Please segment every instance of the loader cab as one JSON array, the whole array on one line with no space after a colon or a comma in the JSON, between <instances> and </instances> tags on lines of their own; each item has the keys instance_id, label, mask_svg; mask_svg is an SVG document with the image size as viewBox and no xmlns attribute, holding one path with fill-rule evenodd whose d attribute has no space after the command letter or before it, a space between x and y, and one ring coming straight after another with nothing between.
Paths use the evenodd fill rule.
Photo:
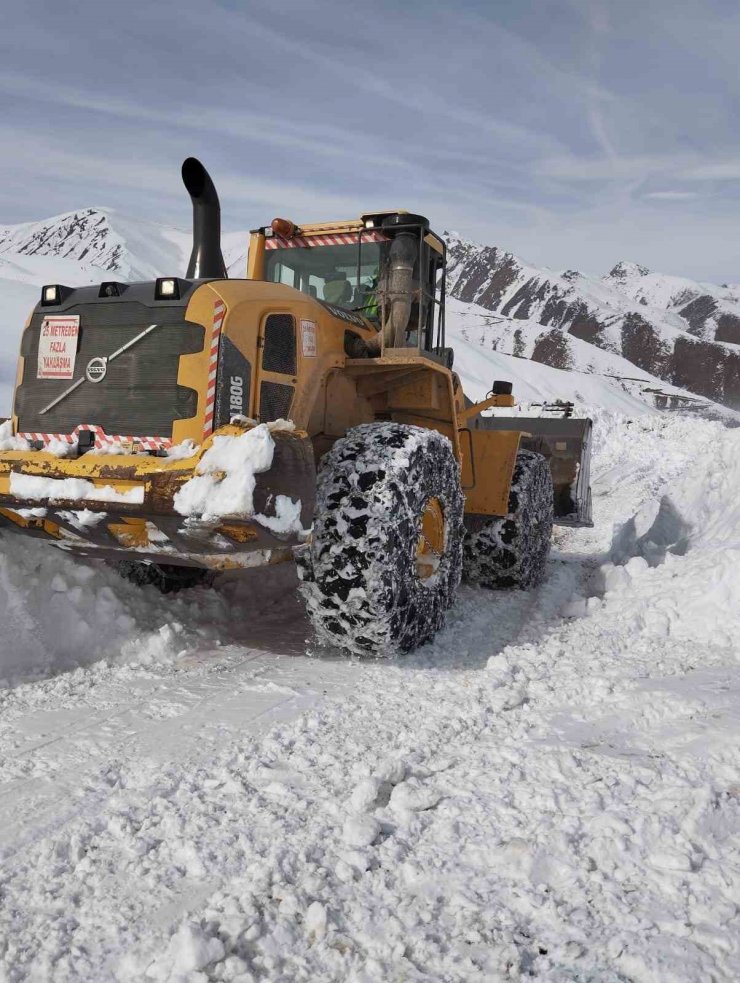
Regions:
<instances>
[{"instance_id":1,"label":"loader cab","mask_svg":"<svg viewBox=\"0 0 740 983\"><path fill-rule=\"evenodd\" d=\"M328 308L361 317L383 334L383 348L409 348L431 353L444 350L444 315L446 248L444 241L429 229L429 222L423 216L398 211L363 214L358 220L300 227L285 219L275 219L270 227L252 232L248 274L250 278L289 285L312 297Z\"/></svg>"}]
</instances>

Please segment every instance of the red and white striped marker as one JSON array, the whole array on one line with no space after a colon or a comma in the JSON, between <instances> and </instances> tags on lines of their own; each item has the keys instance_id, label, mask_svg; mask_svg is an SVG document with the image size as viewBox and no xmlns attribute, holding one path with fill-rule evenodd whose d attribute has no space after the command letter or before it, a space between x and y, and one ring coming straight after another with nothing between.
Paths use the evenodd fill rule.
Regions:
<instances>
[{"instance_id":1,"label":"red and white striped marker","mask_svg":"<svg viewBox=\"0 0 740 983\"><path fill-rule=\"evenodd\" d=\"M275 235L265 238L265 248L271 250L283 248L309 248L315 246L338 245L356 245L358 241L358 233L349 233L345 234L314 235L304 236L295 236L289 239ZM387 241L387 237L382 232L375 230L364 230L362 236L362 242L378 242Z\"/></svg>"},{"instance_id":2,"label":"red and white striped marker","mask_svg":"<svg viewBox=\"0 0 740 983\"><path fill-rule=\"evenodd\" d=\"M212 433L214 420L219 348L221 331L226 311L226 307L222 300L217 300L214 305L209 366L208 384L207 388L203 435L205 439Z\"/></svg>"},{"instance_id":3,"label":"red and white striped marker","mask_svg":"<svg viewBox=\"0 0 740 983\"><path fill-rule=\"evenodd\" d=\"M48 445L53 440L64 442L72 444L77 442L81 430L92 431L95 435L95 449L105 449L116 444L139 444L142 449L149 450L169 449L172 445L172 439L152 436L110 435L105 432L102 427L91 424L81 424L70 434L35 432L19 432L18 436L30 441L40 441Z\"/></svg>"}]
</instances>

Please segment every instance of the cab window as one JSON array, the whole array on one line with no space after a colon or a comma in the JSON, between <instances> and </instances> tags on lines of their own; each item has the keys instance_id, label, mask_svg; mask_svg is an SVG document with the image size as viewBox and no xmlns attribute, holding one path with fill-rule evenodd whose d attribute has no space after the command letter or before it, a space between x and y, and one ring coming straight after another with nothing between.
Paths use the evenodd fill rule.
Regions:
<instances>
[{"instance_id":1,"label":"cab window","mask_svg":"<svg viewBox=\"0 0 740 983\"><path fill-rule=\"evenodd\" d=\"M267 251L265 262L265 279L272 282L287 284L317 299L358 311L370 319L377 318L376 290L380 271L389 244L385 242L364 241L360 244L324 245L280 248Z\"/></svg>"}]
</instances>

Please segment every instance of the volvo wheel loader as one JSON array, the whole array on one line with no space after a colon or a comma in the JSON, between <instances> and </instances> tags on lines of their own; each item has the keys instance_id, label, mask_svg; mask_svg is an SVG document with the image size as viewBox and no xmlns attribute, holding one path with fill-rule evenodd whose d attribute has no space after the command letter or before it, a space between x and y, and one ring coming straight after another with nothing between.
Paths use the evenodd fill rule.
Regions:
<instances>
[{"instance_id":1,"label":"volvo wheel loader","mask_svg":"<svg viewBox=\"0 0 740 983\"><path fill-rule=\"evenodd\" d=\"M301 225L279 218L251 233L246 279L228 279L220 246L220 209L214 185L201 162L189 157L181 171L193 205L193 248L187 272L143 283L103 282L98 286L45 285L22 335L13 412L0 438L0 520L5 530L39 538L70 552L119 562L123 573L168 589L196 582L210 571L249 567L295 558L308 613L319 640L353 653L381 656L412 649L431 638L442 624L461 578L485 588L530 588L544 577L553 521L589 524L589 421L502 418L503 409L514 405L510 384L495 381L487 399L474 404L465 396L445 339L445 242L421 215L398 211L367 213L348 221Z\"/></svg>"}]
</instances>

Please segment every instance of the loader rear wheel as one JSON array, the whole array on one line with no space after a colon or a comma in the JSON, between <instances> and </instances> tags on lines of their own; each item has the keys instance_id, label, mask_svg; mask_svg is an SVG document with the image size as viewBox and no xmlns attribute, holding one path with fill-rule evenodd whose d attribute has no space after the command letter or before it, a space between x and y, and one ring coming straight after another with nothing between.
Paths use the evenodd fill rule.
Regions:
<instances>
[{"instance_id":1,"label":"loader rear wheel","mask_svg":"<svg viewBox=\"0 0 740 983\"><path fill-rule=\"evenodd\" d=\"M297 563L307 609L319 641L361 655L383 657L410 650L431 639L444 622L445 612L452 605L462 571L463 505L459 468L448 439L435 431L394 423L360 425L336 442L321 462L318 478L316 515L311 543L297 552Z\"/></svg>"},{"instance_id":2,"label":"loader rear wheel","mask_svg":"<svg viewBox=\"0 0 740 983\"><path fill-rule=\"evenodd\" d=\"M553 484L549 465L543 456L532 451L520 450L517 456L509 498L509 513L506 517L492 518L472 515L465 518L466 533L464 547L464 579L468 584L491 589L514 588L527 589L538 585L544 579L550 547L553 522Z\"/></svg>"},{"instance_id":3,"label":"loader rear wheel","mask_svg":"<svg viewBox=\"0 0 740 983\"><path fill-rule=\"evenodd\" d=\"M139 586L153 585L162 593L171 593L184 589L207 584L214 578L211 571L199 568L167 564L158 564L129 560L118 561L117 571L123 578Z\"/></svg>"}]
</instances>

